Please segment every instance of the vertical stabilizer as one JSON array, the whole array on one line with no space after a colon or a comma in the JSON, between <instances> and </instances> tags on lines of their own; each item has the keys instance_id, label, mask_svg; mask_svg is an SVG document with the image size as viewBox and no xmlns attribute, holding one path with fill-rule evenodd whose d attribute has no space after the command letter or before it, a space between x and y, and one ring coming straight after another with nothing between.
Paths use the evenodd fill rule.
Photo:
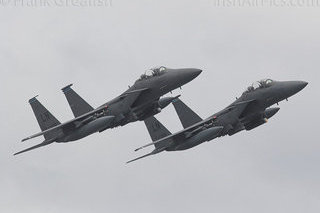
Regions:
<instances>
[{"instance_id":1,"label":"vertical stabilizer","mask_svg":"<svg viewBox=\"0 0 320 213\"><path fill-rule=\"evenodd\" d=\"M177 99L173 101L173 103L174 107L183 126L183 128L187 128L197 123L202 121L201 117L198 115L193 111L183 102L179 99Z\"/></svg>"},{"instance_id":2,"label":"vertical stabilizer","mask_svg":"<svg viewBox=\"0 0 320 213\"><path fill-rule=\"evenodd\" d=\"M31 106L37 120L40 127L41 131L44 131L48 129L58 125L61 124L42 104L38 101L36 97L30 99L29 102ZM61 130L57 129L58 130L48 132L44 134L45 139L48 140L57 137Z\"/></svg>"},{"instance_id":3,"label":"vertical stabilizer","mask_svg":"<svg viewBox=\"0 0 320 213\"><path fill-rule=\"evenodd\" d=\"M74 84L71 84L63 88L62 89L63 93L64 93L72 111L75 117L78 117L93 110L93 107L89 105L86 101L77 94L71 87Z\"/></svg>"},{"instance_id":4,"label":"vertical stabilizer","mask_svg":"<svg viewBox=\"0 0 320 213\"><path fill-rule=\"evenodd\" d=\"M152 140L152 141L156 141L161 139L167 136L171 135L171 132L156 119L155 117L151 116L144 121L149 133ZM155 146L156 149L160 149L165 146L167 146L168 141L163 141L163 143L156 143Z\"/></svg>"}]
</instances>

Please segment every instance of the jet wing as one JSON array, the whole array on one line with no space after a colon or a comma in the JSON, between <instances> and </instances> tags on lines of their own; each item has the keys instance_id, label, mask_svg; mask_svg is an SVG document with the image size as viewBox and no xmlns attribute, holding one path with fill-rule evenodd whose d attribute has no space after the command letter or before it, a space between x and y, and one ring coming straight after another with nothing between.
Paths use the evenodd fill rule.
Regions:
<instances>
[{"instance_id":1,"label":"jet wing","mask_svg":"<svg viewBox=\"0 0 320 213\"><path fill-rule=\"evenodd\" d=\"M252 99L247 101L242 101L235 104L235 106L240 106L245 107L241 110L243 110L251 103L257 100L253 99Z\"/></svg>"},{"instance_id":2,"label":"jet wing","mask_svg":"<svg viewBox=\"0 0 320 213\"><path fill-rule=\"evenodd\" d=\"M112 100L105 104L106 105L110 105L116 103L120 101L124 101L128 106L131 106L143 92L149 90L149 88L141 88L143 89L131 90L133 91L128 91L124 93Z\"/></svg>"},{"instance_id":3,"label":"jet wing","mask_svg":"<svg viewBox=\"0 0 320 213\"><path fill-rule=\"evenodd\" d=\"M58 129L64 129L73 128L77 126L77 123L81 123L81 121L88 117L93 115L97 113L99 113L105 110L107 108L104 106L96 109L83 115L66 122L53 127L46 130L30 136L26 138L22 139L22 142L39 136L44 135L44 134L52 131Z\"/></svg>"},{"instance_id":4,"label":"jet wing","mask_svg":"<svg viewBox=\"0 0 320 213\"><path fill-rule=\"evenodd\" d=\"M132 94L140 93L144 91L149 90L149 88L141 88L143 89L139 89L125 92L123 95L127 95Z\"/></svg>"},{"instance_id":5,"label":"jet wing","mask_svg":"<svg viewBox=\"0 0 320 213\"><path fill-rule=\"evenodd\" d=\"M134 103L139 97L142 93L149 90L149 88L141 88L143 89L131 90L133 91L128 91L124 93L120 96L120 99L124 101L124 103L130 107L134 104Z\"/></svg>"},{"instance_id":6,"label":"jet wing","mask_svg":"<svg viewBox=\"0 0 320 213\"><path fill-rule=\"evenodd\" d=\"M245 114L247 110L250 106L250 105L256 101L257 100L253 99L251 100L239 102L234 105L236 110L237 116L240 117L244 114Z\"/></svg>"},{"instance_id":7,"label":"jet wing","mask_svg":"<svg viewBox=\"0 0 320 213\"><path fill-rule=\"evenodd\" d=\"M136 151L146 148L146 147L160 143L166 142L170 142L171 143L166 143L169 145L175 141L180 139L182 140L191 135L189 134L196 130L203 125L211 123L214 118L212 117L209 118L204 120L187 128L182 130L178 132L165 137L151 143L145 145L135 150Z\"/></svg>"}]
</instances>

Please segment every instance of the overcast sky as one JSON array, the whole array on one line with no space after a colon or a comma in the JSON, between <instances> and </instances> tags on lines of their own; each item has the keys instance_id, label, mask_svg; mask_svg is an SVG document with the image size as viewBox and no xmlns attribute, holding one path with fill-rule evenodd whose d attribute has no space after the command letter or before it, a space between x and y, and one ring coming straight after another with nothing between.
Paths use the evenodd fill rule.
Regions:
<instances>
[{"instance_id":1,"label":"overcast sky","mask_svg":"<svg viewBox=\"0 0 320 213\"><path fill-rule=\"evenodd\" d=\"M249 213L320 212L320 157L319 130L320 7L282 7L254 6L216 7L213 0L151 1L113 0L111 4L99 7L50 5L46 6L14 6L13 1L2 0L0 6L0 108L1 112L0 175L0 212L48 213L65 212L85 213L90 212L153 212L157 213L170 212L219 212L223 213L244 212ZM43 141L42 137L20 144L21 139L40 130L27 100L39 93L39 100L62 122L74 117L60 89L70 83L74 83L74 89L93 106L99 106L122 92L130 85L147 69L159 65L175 68L192 67L204 70L198 78L174 93L182 95L182 99L202 117L207 117L228 105L252 82L264 78L279 80L304 80L310 82L306 88L287 102L280 102L280 112L266 124L249 132L242 132L231 137L220 138L183 152L163 153L126 165L126 161L148 152L148 149L135 154L134 149L151 141L143 122L138 122L90 136L79 141L65 144L54 144L14 157L13 153ZM173 132L183 129L172 107L171 105L156 117Z\"/></svg>"}]
</instances>

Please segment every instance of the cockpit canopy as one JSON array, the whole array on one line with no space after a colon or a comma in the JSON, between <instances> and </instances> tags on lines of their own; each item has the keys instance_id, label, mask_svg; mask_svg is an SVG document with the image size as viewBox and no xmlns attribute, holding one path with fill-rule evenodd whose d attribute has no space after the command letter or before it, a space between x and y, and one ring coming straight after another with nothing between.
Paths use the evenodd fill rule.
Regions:
<instances>
[{"instance_id":1,"label":"cockpit canopy","mask_svg":"<svg viewBox=\"0 0 320 213\"><path fill-rule=\"evenodd\" d=\"M273 82L273 80L271 79L264 79L253 83L252 85L248 87L246 91L243 93L248 93L256 90L262 88L266 88L271 86Z\"/></svg>"},{"instance_id":2,"label":"cockpit canopy","mask_svg":"<svg viewBox=\"0 0 320 213\"><path fill-rule=\"evenodd\" d=\"M138 80L139 81L146 79L153 78L151 77L159 76L166 72L167 68L163 66L159 67L153 68L149 70L147 70L143 75L142 74Z\"/></svg>"}]
</instances>

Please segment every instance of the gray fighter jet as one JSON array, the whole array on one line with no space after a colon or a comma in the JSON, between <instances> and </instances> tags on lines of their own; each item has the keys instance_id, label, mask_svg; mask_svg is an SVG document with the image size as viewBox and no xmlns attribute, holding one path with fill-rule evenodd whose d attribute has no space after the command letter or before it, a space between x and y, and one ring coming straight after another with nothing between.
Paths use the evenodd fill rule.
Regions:
<instances>
[{"instance_id":1,"label":"gray fighter jet","mask_svg":"<svg viewBox=\"0 0 320 213\"><path fill-rule=\"evenodd\" d=\"M243 130L251 130L267 122L267 120L277 113L280 108L276 107L268 108L271 106L297 93L305 87L309 83L301 81L287 81L283 82L266 79L257 82L253 84L233 103L221 111L203 120L179 99L175 100L173 104L183 126L184 130L172 134L153 116L144 121L153 142L137 149L135 151L142 149L149 146L154 145L155 149L151 153L127 162L128 163L164 151L176 151L189 149L198 145L204 142L209 141L221 136L232 135Z\"/></svg>"},{"instance_id":2,"label":"gray fighter jet","mask_svg":"<svg viewBox=\"0 0 320 213\"><path fill-rule=\"evenodd\" d=\"M42 143L14 154L15 155L56 142L68 142L80 139L97 132L101 132L107 129L125 125L131 122L145 119L158 113L178 97L169 97L159 98L171 91L180 87L196 78L202 71L198 69L187 68L185 69L172 69L161 67L149 70L138 79L129 89L119 96L112 100L95 109L91 106L83 99L71 88L72 84L67 86L62 89L67 99L75 118L71 120L61 124L35 97L29 100L31 106L41 129L41 132L21 140L25 141L43 135L45 139Z\"/></svg>"}]
</instances>

